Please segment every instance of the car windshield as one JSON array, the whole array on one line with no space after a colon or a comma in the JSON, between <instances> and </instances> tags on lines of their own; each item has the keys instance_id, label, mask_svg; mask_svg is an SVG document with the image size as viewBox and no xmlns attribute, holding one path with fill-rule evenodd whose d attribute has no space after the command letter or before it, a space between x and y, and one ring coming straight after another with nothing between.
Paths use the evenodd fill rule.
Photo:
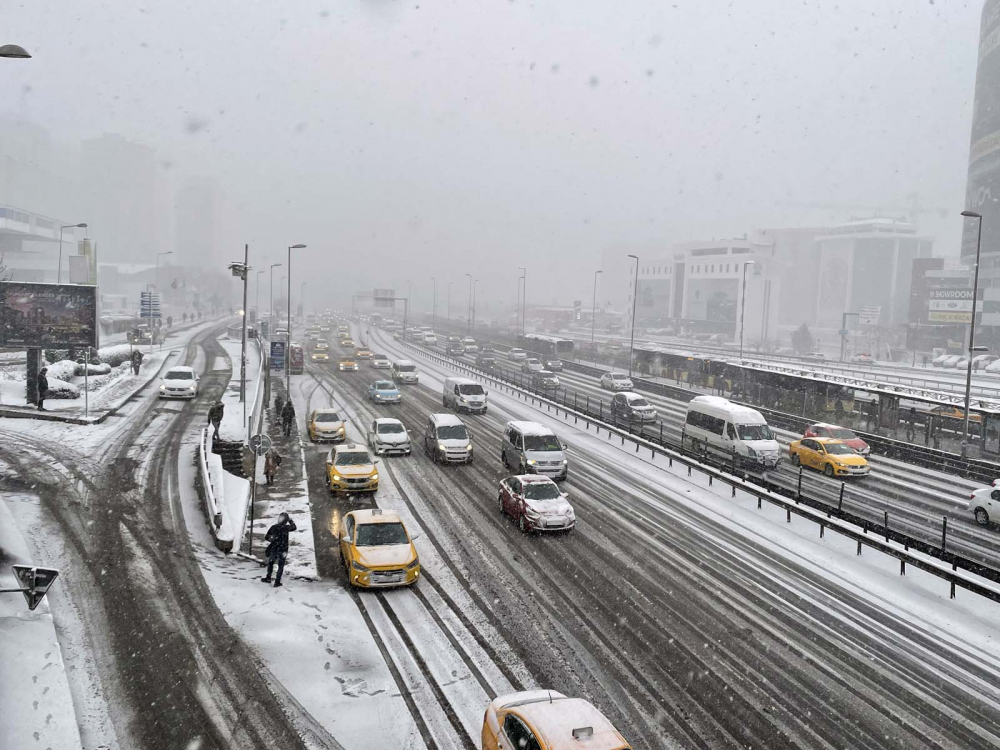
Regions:
<instances>
[{"instance_id":1,"label":"car windshield","mask_svg":"<svg viewBox=\"0 0 1000 750\"><path fill-rule=\"evenodd\" d=\"M464 425L445 425L447 426L442 426L437 429L437 435L438 439L448 439L463 440L468 438L468 434Z\"/></svg>"},{"instance_id":2,"label":"car windshield","mask_svg":"<svg viewBox=\"0 0 1000 750\"><path fill-rule=\"evenodd\" d=\"M342 466L354 466L370 464L371 458L367 452L361 452L354 451L338 453L335 460L335 465Z\"/></svg>"},{"instance_id":3,"label":"car windshield","mask_svg":"<svg viewBox=\"0 0 1000 750\"><path fill-rule=\"evenodd\" d=\"M461 384L459 387L460 394L465 395L484 395L484 390L480 384Z\"/></svg>"},{"instance_id":4,"label":"car windshield","mask_svg":"<svg viewBox=\"0 0 1000 750\"><path fill-rule=\"evenodd\" d=\"M417 368L413 365L397 365L397 370L401 372L414 372Z\"/></svg>"},{"instance_id":5,"label":"car windshield","mask_svg":"<svg viewBox=\"0 0 1000 750\"><path fill-rule=\"evenodd\" d=\"M737 426L738 433L740 439L753 441L758 440L774 440L773 434L770 428L767 424L742 424Z\"/></svg>"},{"instance_id":6,"label":"car windshield","mask_svg":"<svg viewBox=\"0 0 1000 750\"><path fill-rule=\"evenodd\" d=\"M370 523L358 525L355 546L379 546L408 544L409 540L402 523L397 522L391 523Z\"/></svg>"},{"instance_id":7,"label":"car windshield","mask_svg":"<svg viewBox=\"0 0 1000 750\"><path fill-rule=\"evenodd\" d=\"M853 432L845 428L832 428L827 430L831 437L838 439L853 439L857 436Z\"/></svg>"},{"instance_id":8,"label":"car windshield","mask_svg":"<svg viewBox=\"0 0 1000 750\"><path fill-rule=\"evenodd\" d=\"M166 376L166 380L193 380L194 376L192 372L186 371L169 371Z\"/></svg>"},{"instance_id":9,"label":"car windshield","mask_svg":"<svg viewBox=\"0 0 1000 750\"><path fill-rule=\"evenodd\" d=\"M395 390L396 387L394 383L390 381L379 381L375 383L375 390Z\"/></svg>"},{"instance_id":10,"label":"car windshield","mask_svg":"<svg viewBox=\"0 0 1000 750\"><path fill-rule=\"evenodd\" d=\"M610 375L611 379L616 380L627 380L628 378L625 374L614 373Z\"/></svg>"},{"instance_id":11,"label":"car windshield","mask_svg":"<svg viewBox=\"0 0 1000 750\"><path fill-rule=\"evenodd\" d=\"M841 443L829 443L825 445L827 454L839 455L852 454L855 452L848 446Z\"/></svg>"},{"instance_id":12,"label":"car windshield","mask_svg":"<svg viewBox=\"0 0 1000 750\"><path fill-rule=\"evenodd\" d=\"M561 451L562 447L557 437L552 433L547 435L526 435L524 438L525 450L530 451Z\"/></svg>"},{"instance_id":13,"label":"car windshield","mask_svg":"<svg viewBox=\"0 0 1000 750\"><path fill-rule=\"evenodd\" d=\"M384 360L386 359L385 355L377 354L373 354L373 359L380 360Z\"/></svg>"},{"instance_id":14,"label":"car windshield","mask_svg":"<svg viewBox=\"0 0 1000 750\"><path fill-rule=\"evenodd\" d=\"M326 413L320 413L316 415L315 420L317 423L322 422L326 423L331 422L337 422L341 421L338 413L332 412Z\"/></svg>"},{"instance_id":15,"label":"car windshield","mask_svg":"<svg viewBox=\"0 0 1000 750\"><path fill-rule=\"evenodd\" d=\"M629 401L628 402L631 407L636 408L648 407L649 405L645 399L641 398L637 398Z\"/></svg>"},{"instance_id":16,"label":"car windshield","mask_svg":"<svg viewBox=\"0 0 1000 750\"><path fill-rule=\"evenodd\" d=\"M557 499L562 496L559 488L552 482L532 482L524 485L524 498L532 500L544 500Z\"/></svg>"},{"instance_id":17,"label":"car windshield","mask_svg":"<svg viewBox=\"0 0 1000 750\"><path fill-rule=\"evenodd\" d=\"M400 434L405 432L403 425L398 423L383 423L378 425L377 433L382 434Z\"/></svg>"}]
</instances>

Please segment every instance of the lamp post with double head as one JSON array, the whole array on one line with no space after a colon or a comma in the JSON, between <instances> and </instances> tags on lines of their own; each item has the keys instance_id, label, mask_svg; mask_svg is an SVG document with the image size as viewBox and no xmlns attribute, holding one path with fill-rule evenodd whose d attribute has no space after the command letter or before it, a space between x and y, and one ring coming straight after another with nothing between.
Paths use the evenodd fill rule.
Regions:
<instances>
[{"instance_id":1,"label":"lamp post with double head","mask_svg":"<svg viewBox=\"0 0 1000 750\"><path fill-rule=\"evenodd\" d=\"M633 303L631 321L630 351L629 358L629 379L632 375L634 343L635 317L636 315L636 305L638 293L638 286L637 286L639 262L639 256L632 254L628 254L628 257L635 260L635 271L633 289Z\"/></svg>"},{"instance_id":2,"label":"lamp post with double head","mask_svg":"<svg viewBox=\"0 0 1000 750\"><path fill-rule=\"evenodd\" d=\"M596 363L595 348L595 332L596 310L596 293L598 277L602 272L602 270L596 270L594 274L593 300L592 303L592 324L591 347L591 353Z\"/></svg>"},{"instance_id":3,"label":"lamp post with double head","mask_svg":"<svg viewBox=\"0 0 1000 750\"><path fill-rule=\"evenodd\" d=\"M972 311L969 334L966 380L964 403L963 436L961 447L961 455L963 459L967 457L969 445L969 437L971 378L973 368L972 361L976 352L986 351L987 347L975 347L976 316L981 245L982 225L982 214L971 211L962 211L961 216L968 218L976 218L978 223L977 232L976 255L974 270L972 305Z\"/></svg>"},{"instance_id":4,"label":"lamp post with double head","mask_svg":"<svg viewBox=\"0 0 1000 750\"><path fill-rule=\"evenodd\" d=\"M59 254L57 277L57 283L61 283L61 265L62 259L63 237L64 230L68 228L87 228L88 224L83 222L78 224L68 225L64 225L60 227Z\"/></svg>"},{"instance_id":5,"label":"lamp post with double head","mask_svg":"<svg viewBox=\"0 0 1000 750\"><path fill-rule=\"evenodd\" d=\"M287 268L287 314L288 318L287 325L287 338L285 355L286 377L286 395L287 399L291 400L290 382L290 349L292 341L291 295L290 293L291 285L291 249L303 249L307 245L299 243L288 247Z\"/></svg>"}]
</instances>

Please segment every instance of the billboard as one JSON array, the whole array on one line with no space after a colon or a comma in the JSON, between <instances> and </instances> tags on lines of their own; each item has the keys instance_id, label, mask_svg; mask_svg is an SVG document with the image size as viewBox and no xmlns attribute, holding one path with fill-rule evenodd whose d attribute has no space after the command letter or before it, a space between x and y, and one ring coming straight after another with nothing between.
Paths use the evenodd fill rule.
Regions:
<instances>
[{"instance_id":1,"label":"billboard","mask_svg":"<svg viewBox=\"0 0 1000 750\"><path fill-rule=\"evenodd\" d=\"M973 292L971 288L938 288L929 290L928 314L927 321L936 323L969 324L972 319Z\"/></svg>"},{"instance_id":2,"label":"billboard","mask_svg":"<svg viewBox=\"0 0 1000 750\"><path fill-rule=\"evenodd\" d=\"M284 341L271 341L270 346L270 357L271 369L276 370L283 370L285 365L285 347L286 345Z\"/></svg>"},{"instance_id":3,"label":"billboard","mask_svg":"<svg viewBox=\"0 0 1000 750\"><path fill-rule=\"evenodd\" d=\"M375 288L373 291L373 306L377 308L394 308L395 302L395 289L385 289Z\"/></svg>"},{"instance_id":4,"label":"billboard","mask_svg":"<svg viewBox=\"0 0 1000 750\"><path fill-rule=\"evenodd\" d=\"M98 346L98 291L96 286L65 284L50 284L12 281L0 283L0 347L17 348L68 348Z\"/></svg>"}]
</instances>

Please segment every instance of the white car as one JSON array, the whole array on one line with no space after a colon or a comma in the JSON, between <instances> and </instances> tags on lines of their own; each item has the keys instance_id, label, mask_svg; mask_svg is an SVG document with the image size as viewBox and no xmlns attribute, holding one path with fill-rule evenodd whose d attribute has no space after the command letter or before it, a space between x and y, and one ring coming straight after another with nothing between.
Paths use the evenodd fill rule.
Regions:
<instances>
[{"instance_id":1,"label":"white car","mask_svg":"<svg viewBox=\"0 0 1000 750\"><path fill-rule=\"evenodd\" d=\"M474 339L470 337L465 337L462 341L465 353L474 353L478 352L479 348L477 343Z\"/></svg>"},{"instance_id":2,"label":"white car","mask_svg":"<svg viewBox=\"0 0 1000 750\"><path fill-rule=\"evenodd\" d=\"M409 436L402 422L397 419L389 418L379 418L372 421L368 430L367 441L370 448L378 455L409 455L411 451L411 445Z\"/></svg>"},{"instance_id":3,"label":"white car","mask_svg":"<svg viewBox=\"0 0 1000 750\"><path fill-rule=\"evenodd\" d=\"M605 373L600 380L601 389L610 390L614 392L621 391L633 390L634 387L630 377L623 373Z\"/></svg>"},{"instance_id":4,"label":"white car","mask_svg":"<svg viewBox=\"0 0 1000 750\"><path fill-rule=\"evenodd\" d=\"M370 368L377 369L391 369L391 362L385 355L379 354L373 354L369 362Z\"/></svg>"},{"instance_id":5,"label":"white car","mask_svg":"<svg viewBox=\"0 0 1000 750\"><path fill-rule=\"evenodd\" d=\"M522 361L521 368L522 372L528 374L542 371L544 368L540 360L536 358L528 358Z\"/></svg>"},{"instance_id":6,"label":"white car","mask_svg":"<svg viewBox=\"0 0 1000 750\"><path fill-rule=\"evenodd\" d=\"M982 526L988 526L993 522L1000 520L1000 478L993 481L992 486L974 490L970 496L969 508L972 512L977 523Z\"/></svg>"},{"instance_id":7,"label":"white car","mask_svg":"<svg viewBox=\"0 0 1000 750\"><path fill-rule=\"evenodd\" d=\"M527 353L523 349L515 348L510 348L507 353L508 359L512 361L524 361L527 357Z\"/></svg>"},{"instance_id":8,"label":"white car","mask_svg":"<svg viewBox=\"0 0 1000 750\"><path fill-rule=\"evenodd\" d=\"M199 388L199 379L193 368L188 366L176 366L167 371L161 380L159 388L159 398L179 398L192 399L198 396Z\"/></svg>"}]
</instances>

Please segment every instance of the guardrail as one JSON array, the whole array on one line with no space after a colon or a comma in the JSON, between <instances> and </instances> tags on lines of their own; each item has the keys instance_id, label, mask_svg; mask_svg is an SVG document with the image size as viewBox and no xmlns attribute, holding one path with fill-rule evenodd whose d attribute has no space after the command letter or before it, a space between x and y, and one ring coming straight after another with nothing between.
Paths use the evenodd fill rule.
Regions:
<instances>
[{"instance_id":1,"label":"guardrail","mask_svg":"<svg viewBox=\"0 0 1000 750\"><path fill-rule=\"evenodd\" d=\"M209 425L202 428L197 451L200 475L200 485L207 514L210 521L209 525L213 538L217 539L216 534L222 523L222 510L215 494L212 472L210 468L211 460L209 456L216 455L212 452L213 438Z\"/></svg>"},{"instance_id":2,"label":"guardrail","mask_svg":"<svg viewBox=\"0 0 1000 750\"><path fill-rule=\"evenodd\" d=\"M821 539L828 528L856 542L859 556L864 545L900 560L900 574L904 576L907 564L950 582L950 598L955 598L956 588L961 588L1000 603L1000 571L989 567L889 528L886 513L886 523L880 524L845 511L840 507L802 495L769 482L764 486L755 485L746 474L740 476L704 463L647 436L634 433L604 422L587 409L580 409L578 398L573 407L526 387L516 385L509 380L401 339L399 344L440 364L461 370L491 383L535 404L560 412L577 423L583 418L587 431L593 425L598 434L603 430L620 437L624 446L626 440L633 443L637 453L643 448L649 450L652 458L666 458L670 467L676 461L687 468L689 477L694 470L708 477L709 486L718 481L730 487L734 498L738 489L756 498L759 509L764 501L783 509L789 522L793 514L813 521L818 524Z\"/></svg>"},{"instance_id":3,"label":"guardrail","mask_svg":"<svg viewBox=\"0 0 1000 750\"><path fill-rule=\"evenodd\" d=\"M259 338L253 340L256 346L259 363L258 375L252 400L251 415L248 420L247 444L252 435L261 432L264 410L262 402L265 390L264 380L267 376L266 368L268 364Z\"/></svg>"}]
</instances>

